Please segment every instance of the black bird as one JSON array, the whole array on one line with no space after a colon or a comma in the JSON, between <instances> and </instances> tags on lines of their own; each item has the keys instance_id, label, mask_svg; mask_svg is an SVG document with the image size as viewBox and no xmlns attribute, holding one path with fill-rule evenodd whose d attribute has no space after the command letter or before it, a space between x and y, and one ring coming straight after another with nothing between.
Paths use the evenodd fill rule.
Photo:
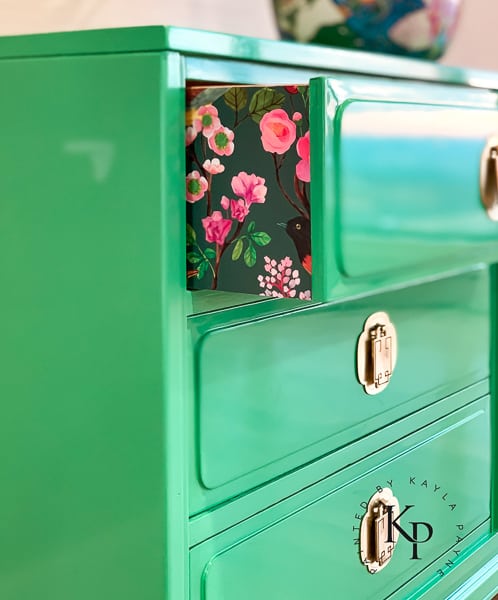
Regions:
<instances>
[{"instance_id":1,"label":"black bird","mask_svg":"<svg viewBox=\"0 0 498 600\"><path fill-rule=\"evenodd\" d=\"M278 225L284 228L289 236L293 241L297 251L299 259L304 269L311 275L312 271L311 244L311 237L310 220L302 216L298 216L287 221L287 223L278 223Z\"/></svg>"}]
</instances>

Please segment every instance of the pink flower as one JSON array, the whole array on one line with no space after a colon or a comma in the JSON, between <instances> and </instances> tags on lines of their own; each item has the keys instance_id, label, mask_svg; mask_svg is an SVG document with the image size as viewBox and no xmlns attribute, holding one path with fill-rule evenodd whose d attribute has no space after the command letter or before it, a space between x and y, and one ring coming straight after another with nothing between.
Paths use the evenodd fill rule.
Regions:
<instances>
[{"instance_id":1,"label":"pink flower","mask_svg":"<svg viewBox=\"0 0 498 600\"><path fill-rule=\"evenodd\" d=\"M221 126L221 122L218 116L218 109L212 105L206 105L199 108L193 122L193 126L198 132L201 131L205 137L209 138L213 133L217 129Z\"/></svg>"},{"instance_id":2,"label":"pink flower","mask_svg":"<svg viewBox=\"0 0 498 600\"><path fill-rule=\"evenodd\" d=\"M304 136L299 138L296 145L297 154L301 159L296 166L296 174L297 178L304 182L310 182L310 135L308 130Z\"/></svg>"},{"instance_id":3,"label":"pink flower","mask_svg":"<svg viewBox=\"0 0 498 600\"><path fill-rule=\"evenodd\" d=\"M227 196L223 195L220 202L222 208L226 210L230 207L231 211L231 215L232 219L236 219L240 222L243 222L245 218L249 213L249 207L243 199L236 200L234 199L229 199Z\"/></svg>"},{"instance_id":4,"label":"pink flower","mask_svg":"<svg viewBox=\"0 0 498 600\"><path fill-rule=\"evenodd\" d=\"M265 203L267 188L265 185L265 179L254 174L249 174L243 171L232 178L231 185L233 192L240 198L244 200L248 208L253 203Z\"/></svg>"},{"instance_id":5,"label":"pink flower","mask_svg":"<svg viewBox=\"0 0 498 600\"><path fill-rule=\"evenodd\" d=\"M265 151L280 154L287 152L296 139L296 127L294 123L283 109L274 109L263 116L260 122L260 127L262 144Z\"/></svg>"},{"instance_id":6,"label":"pink flower","mask_svg":"<svg viewBox=\"0 0 498 600\"><path fill-rule=\"evenodd\" d=\"M202 223L205 231L206 241L209 242L214 242L219 245L223 245L228 234L232 226L232 221L229 219L225 219L220 211L214 211L211 216L208 216L202 219Z\"/></svg>"},{"instance_id":7,"label":"pink flower","mask_svg":"<svg viewBox=\"0 0 498 600\"><path fill-rule=\"evenodd\" d=\"M243 222L245 218L249 213L249 208L244 200L240 199L238 200L230 200L231 215L232 219L235 219L240 222Z\"/></svg>"},{"instance_id":8,"label":"pink flower","mask_svg":"<svg viewBox=\"0 0 498 600\"><path fill-rule=\"evenodd\" d=\"M208 159L204 161L203 165L202 165L205 170L212 175L222 173L225 169L224 165L221 164L219 158L215 158L211 160Z\"/></svg>"},{"instance_id":9,"label":"pink flower","mask_svg":"<svg viewBox=\"0 0 498 600\"><path fill-rule=\"evenodd\" d=\"M188 126L186 130L186 146L190 145L196 138L198 133L196 129L192 126Z\"/></svg>"},{"instance_id":10,"label":"pink flower","mask_svg":"<svg viewBox=\"0 0 498 600\"><path fill-rule=\"evenodd\" d=\"M294 112L292 116L292 120L295 122L298 122L302 120L302 115L300 112L296 111L297 112Z\"/></svg>"},{"instance_id":11,"label":"pink flower","mask_svg":"<svg viewBox=\"0 0 498 600\"><path fill-rule=\"evenodd\" d=\"M234 145L233 141L235 133L228 128L220 125L218 128L214 130L208 140L209 147L218 155L226 155L228 156L232 154L234 150Z\"/></svg>"},{"instance_id":12,"label":"pink flower","mask_svg":"<svg viewBox=\"0 0 498 600\"><path fill-rule=\"evenodd\" d=\"M208 183L205 177L201 176L199 172L195 170L188 174L186 178L186 193L187 201L191 203L197 202L199 200L203 197L208 188Z\"/></svg>"},{"instance_id":13,"label":"pink flower","mask_svg":"<svg viewBox=\"0 0 498 600\"><path fill-rule=\"evenodd\" d=\"M288 93L293 94L297 94L299 90L298 91L298 86L294 85L289 85L291 86L284 86L284 88Z\"/></svg>"}]
</instances>

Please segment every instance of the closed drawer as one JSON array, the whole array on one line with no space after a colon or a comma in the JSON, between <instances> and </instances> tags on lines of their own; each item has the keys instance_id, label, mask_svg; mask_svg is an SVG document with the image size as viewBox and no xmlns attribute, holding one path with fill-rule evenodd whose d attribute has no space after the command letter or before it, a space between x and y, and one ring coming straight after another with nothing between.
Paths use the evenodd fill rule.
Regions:
<instances>
[{"instance_id":1,"label":"closed drawer","mask_svg":"<svg viewBox=\"0 0 498 600\"><path fill-rule=\"evenodd\" d=\"M498 132L497 95L486 92L408 82L376 81L358 78L339 78L312 80L312 178L313 290L315 298L332 298L344 293L343 288L379 287L387 283L413 281L419 277L478 262L494 262L498 257L498 224L490 219L481 202L479 185L481 156L489 138Z\"/></svg>"},{"instance_id":2,"label":"closed drawer","mask_svg":"<svg viewBox=\"0 0 498 600\"><path fill-rule=\"evenodd\" d=\"M233 326L223 326L224 312L190 320L195 337L196 385L196 424L192 432L194 475L191 487L191 510L196 512L261 484L333 450L487 376L489 372L489 286L487 269L479 269L458 276L337 305L320 306ZM375 396L368 396L356 379L356 345L365 321L370 314L379 310L388 312L398 333L398 361L390 383L383 392Z\"/></svg>"},{"instance_id":3,"label":"closed drawer","mask_svg":"<svg viewBox=\"0 0 498 600\"><path fill-rule=\"evenodd\" d=\"M320 598L351 598L362 600L386 598L420 573L415 585L438 579L457 563L474 540L476 528L489 532L490 480L490 441L489 398L482 398L345 470L324 480L200 545L191 550L191 600L254 600ZM378 488L390 487L403 513L397 522L407 535L400 534L391 559L384 569L372 575L360 560L358 529L368 501Z\"/></svg>"}]
</instances>

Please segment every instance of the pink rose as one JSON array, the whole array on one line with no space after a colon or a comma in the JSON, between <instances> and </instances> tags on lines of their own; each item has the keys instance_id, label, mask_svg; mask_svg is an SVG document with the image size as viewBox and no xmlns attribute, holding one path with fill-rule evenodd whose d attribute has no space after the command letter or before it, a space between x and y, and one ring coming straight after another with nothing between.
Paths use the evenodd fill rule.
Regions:
<instances>
[{"instance_id":1,"label":"pink rose","mask_svg":"<svg viewBox=\"0 0 498 600\"><path fill-rule=\"evenodd\" d=\"M211 216L206 217L202 219L202 224L204 228L207 242L214 242L219 245L223 245L228 234L232 226L232 221L229 219L225 219L220 211L214 211Z\"/></svg>"},{"instance_id":2,"label":"pink rose","mask_svg":"<svg viewBox=\"0 0 498 600\"><path fill-rule=\"evenodd\" d=\"M204 197L204 195L208 188L208 183L205 177L201 176L199 172L195 170L188 174L186 178L186 197L188 202L192 203L196 202Z\"/></svg>"},{"instance_id":3,"label":"pink rose","mask_svg":"<svg viewBox=\"0 0 498 600\"><path fill-rule=\"evenodd\" d=\"M296 126L283 109L274 109L263 116L260 122L260 127L262 144L265 151L280 154L287 152L296 139Z\"/></svg>"},{"instance_id":4,"label":"pink rose","mask_svg":"<svg viewBox=\"0 0 498 600\"><path fill-rule=\"evenodd\" d=\"M226 127L221 126L212 132L212 135L208 139L208 145L217 155L226 155L228 156L232 154L234 150L234 145L233 141L235 133Z\"/></svg>"},{"instance_id":5,"label":"pink rose","mask_svg":"<svg viewBox=\"0 0 498 600\"><path fill-rule=\"evenodd\" d=\"M292 116L292 120L295 122L298 122L302 120L302 115L300 112L296 111L297 112L294 112Z\"/></svg>"},{"instance_id":6,"label":"pink rose","mask_svg":"<svg viewBox=\"0 0 498 600\"><path fill-rule=\"evenodd\" d=\"M234 193L240 198L244 200L248 208L253 203L265 203L267 188L265 185L265 179L254 174L249 174L245 172L240 172L238 175L233 177L231 181L231 186Z\"/></svg>"},{"instance_id":7,"label":"pink rose","mask_svg":"<svg viewBox=\"0 0 498 600\"><path fill-rule=\"evenodd\" d=\"M220 203L223 209L228 210L228 209L230 205L230 200L227 196L223 195L221 199Z\"/></svg>"},{"instance_id":8,"label":"pink rose","mask_svg":"<svg viewBox=\"0 0 498 600\"><path fill-rule=\"evenodd\" d=\"M235 219L240 222L243 222L246 217L249 213L249 209L244 200L240 199L238 200L230 200L231 215L232 219Z\"/></svg>"},{"instance_id":9,"label":"pink rose","mask_svg":"<svg viewBox=\"0 0 498 600\"><path fill-rule=\"evenodd\" d=\"M298 139L296 146L297 153L301 160L297 163L296 168L296 174L297 178L304 182L310 182L310 135L308 130L304 136Z\"/></svg>"}]
</instances>

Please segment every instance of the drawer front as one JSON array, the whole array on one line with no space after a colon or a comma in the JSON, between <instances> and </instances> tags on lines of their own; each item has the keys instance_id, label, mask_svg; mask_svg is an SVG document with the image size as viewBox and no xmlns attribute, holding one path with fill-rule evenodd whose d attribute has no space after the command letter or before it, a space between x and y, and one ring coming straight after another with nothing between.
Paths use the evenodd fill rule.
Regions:
<instances>
[{"instance_id":1,"label":"drawer front","mask_svg":"<svg viewBox=\"0 0 498 600\"><path fill-rule=\"evenodd\" d=\"M381 452L269 509L263 513L195 547L191 552L192 600L243 600L284 598L288 600L301 600L305 598L352 598L359 600L387 597L423 570L422 583L432 578L440 571L447 572L469 546L473 531L482 524L489 531L490 446L489 398L483 398L415 433ZM383 569L372 575L361 562L358 541L358 529L366 504L378 487L392 489L403 513L397 522L402 530L390 561Z\"/></svg>"},{"instance_id":2,"label":"drawer front","mask_svg":"<svg viewBox=\"0 0 498 600\"><path fill-rule=\"evenodd\" d=\"M487 270L479 269L459 276L337 305L318 307L231 327L208 329L196 342L197 422L195 437L196 485L192 486L192 508L195 512L245 491L383 426L471 383L487 377L489 372L489 287ZM375 396L368 396L356 379L356 345L365 321L370 314L379 310L387 311L398 332L398 359L392 379L385 391Z\"/></svg>"},{"instance_id":3,"label":"drawer front","mask_svg":"<svg viewBox=\"0 0 498 600\"><path fill-rule=\"evenodd\" d=\"M338 80L316 80L312 82L315 121L312 170L313 191L313 253L320 274L314 271L314 296L333 297L339 280L352 285L360 279L374 287L386 282L415 280L418 276L441 272L450 268L498 259L498 224L490 219L481 202L479 186L481 156L488 139L498 132L497 96L484 91L468 94L466 90L397 82L374 83L345 78Z\"/></svg>"}]
</instances>

